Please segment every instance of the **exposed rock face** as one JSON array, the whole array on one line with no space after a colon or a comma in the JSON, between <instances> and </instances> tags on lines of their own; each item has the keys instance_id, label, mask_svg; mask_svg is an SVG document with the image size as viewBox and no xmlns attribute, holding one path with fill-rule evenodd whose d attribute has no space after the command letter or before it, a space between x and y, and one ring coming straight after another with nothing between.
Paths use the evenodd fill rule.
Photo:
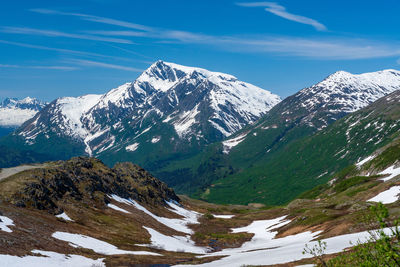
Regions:
<instances>
[{"instance_id":1,"label":"exposed rock face","mask_svg":"<svg viewBox=\"0 0 400 267\"><path fill-rule=\"evenodd\" d=\"M164 205L166 201L170 200L179 201L173 190L167 187L167 185L155 178L149 173L140 167L131 163L119 163L113 168L109 168L100 161L92 158L77 157L67 161L62 161L51 163L47 167L28 171L18 174L7 181L3 181L3 187L7 183L13 183L18 185L13 187L13 192L7 192L6 197L2 196L7 201L21 207L30 207L42 210L47 210L52 213L60 213L60 203L69 203L77 201L81 202L85 205L94 205L100 208L110 202L108 195L115 194L125 198L131 198L140 202L155 205Z\"/></svg>"}]
</instances>

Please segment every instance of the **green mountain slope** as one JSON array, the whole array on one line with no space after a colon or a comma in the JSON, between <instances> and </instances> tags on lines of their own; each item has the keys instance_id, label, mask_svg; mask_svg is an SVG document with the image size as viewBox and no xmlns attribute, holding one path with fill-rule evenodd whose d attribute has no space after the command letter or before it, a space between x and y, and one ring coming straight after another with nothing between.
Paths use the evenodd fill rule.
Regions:
<instances>
[{"instance_id":1,"label":"green mountain slope","mask_svg":"<svg viewBox=\"0 0 400 267\"><path fill-rule=\"evenodd\" d=\"M308 188L325 182L335 172L351 164L368 155L376 149L387 144L398 136L400 113L400 106L398 100L400 96L400 92L396 92L367 107L338 121L329 127L311 136L294 141L275 154L274 159L268 159L268 156L263 156L247 169L214 182L215 186L210 188L210 193L204 197L211 201L222 202L226 199L239 203L244 202L260 202L274 204L285 203ZM230 194L235 191L243 194Z\"/></svg>"},{"instance_id":2,"label":"green mountain slope","mask_svg":"<svg viewBox=\"0 0 400 267\"><path fill-rule=\"evenodd\" d=\"M251 129L244 129L242 133L247 131L247 137L228 154L223 154L223 147L221 143L209 147L207 151L193 158L175 164L171 169L159 174L161 178L169 182L168 177L178 176L183 184L179 185L173 184L176 188L189 191L195 196L217 203L238 203L245 204L255 202L271 204L280 204L288 202L301 193L319 184L325 183L330 176L341 169L365 157L378 148L384 146L398 136L400 113L400 107L399 102L400 92L396 91L390 95L379 100L367 107L345 117L311 136L307 136L311 131L305 126L288 127L284 128L276 120L275 127L263 127L263 120ZM185 183L192 177L199 182L191 186L198 186L202 189L196 192L194 188L185 187ZM211 177L221 177L215 181ZM180 171L174 172L174 167Z\"/></svg>"}]
</instances>

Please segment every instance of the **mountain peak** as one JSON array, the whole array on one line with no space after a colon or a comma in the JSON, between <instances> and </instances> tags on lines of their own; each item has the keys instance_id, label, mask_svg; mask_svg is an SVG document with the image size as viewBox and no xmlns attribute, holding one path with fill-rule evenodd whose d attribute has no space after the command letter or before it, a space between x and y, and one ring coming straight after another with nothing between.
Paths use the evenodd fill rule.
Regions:
<instances>
[{"instance_id":1,"label":"mountain peak","mask_svg":"<svg viewBox=\"0 0 400 267\"><path fill-rule=\"evenodd\" d=\"M400 90L400 72L395 70L384 70L380 71L358 74L354 74L344 71L338 71L332 74L320 82L308 88L303 89L297 94L301 99L301 105L310 111L315 111L318 109L329 109L331 113L339 114L346 113L350 113L358 110L370 104L380 98L396 90Z\"/></svg>"},{"instance_id":2,"label":"mountain peak","mask_svg":"<svg viewBox=\"0 0 400 267\"><path fill-rule=\"evenodd\" d=\"M369 80L374 83L377 79L381 82L385 82L385 79L390 79L397 76L400 76L400 71L393 69L384 69L386 70L382 70L373 72L369 72L358 74L353 74L349 72L341 70L334 73L328 76L323 82L327 80L336 80L334 81L350 79L355 80L365 80L365 81Z\"/></svg>"},{"instance_id":3,"label":"mountain peak","mask_svg":"<svg viewBox=\"0 0 400 267\"><path fill-rule=\"evenodd\" d=\"M194 138L201 145L219 140L230 135L256 120L281 101L279 97L266 90L239 80L233 76L196 67L190 67L158 60L147 69L133 82L127 83L109 91L105 94L88 97L61 99L43 112L46 114L39 114L17 132L28 145L34 145L39 135L49 140L54 133L61 138L71 139L83 150L89 155L96 155L111 148L117 150L141 141L138 152L147 140L151 140L162 135L161 140L172 140L181 146ZM151 127L175 130L167 133L151 131L147 133Z\"/></svg>"}]
</instances>

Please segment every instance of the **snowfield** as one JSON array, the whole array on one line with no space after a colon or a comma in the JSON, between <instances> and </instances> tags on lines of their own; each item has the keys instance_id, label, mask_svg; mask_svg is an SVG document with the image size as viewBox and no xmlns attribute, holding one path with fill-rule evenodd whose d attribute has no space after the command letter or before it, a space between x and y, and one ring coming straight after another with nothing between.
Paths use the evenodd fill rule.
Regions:
<instances>
[{"instance_id":1,"label":"snowfield","mask_svg":"<svg viewBox=\"0 0 400 267\"><path fill-rule=\"evenodd\" d=\"M399 175L400 175L400 167L397 167L391 166L379 173L377 174L380 175L390 175L388 176L380 179L386 182Z\"/></svg>"},{"instance_id":2,"label":"snowfield","mask_svg":"<svg viewBox=\"0 0 400 267\"><path fill-rule=\"evenodd\" d=\"M370 199L366 200L368 201L375 202L381 202L384 204L388 204L396 202L399 198L398 196L400 193L400 186L394 186L389 189L380 193L374 197Z\"/></svg>"},{"instance_id":3,"label":"snowfield","mask_svg":"<svg viewBox=\"0 0 400 267\"><path fill-rule=\"evenodd\" d=\"M140 246L154 247L160 249L168 251L181 252L193 253L198 254L203 254L208 252L209 248L200 247L195 245L194 241L191 240L189 235L185 236L168 236L161 233L149 227L143 227L148 231L151 236L151 244L141 244Z\"/></svg>"},{"instance_id":4,"label":"snowfield","mask_svg":"<svg viewBox=\"0 0 400 267\"><path fill-rule=\"evenodd\" d=\"M146 251L133 251L121 250L114 246L108 243L94 238L79 234L75 234L64 232L55 232L51 236L57 239L68 242L73 247L80 247L90 249L97 253L107 255L127 254L138 255L142 255L161 256L160 254Z\"/></svg>"},{"instance_id":5,"label":"snowfield","mask_svg":"<svg viewBox=\"0 0 400 267\"><path fill-rule=\"evenodd\" d=\"M275 238L277 232L273 230L290 222L283 217L270 220L253 221L249 226L239 228L231 229L235 232L244 232L253 233L254 235L251 241L245 243L239 248L227 249L217 252L207 254L199 257L224 256L224 258L207 263L195 265L175 265L181 267L185 266L188 267L198 266L207 267L222 267L227 266L234 267L238 267L246 265L265 265L282 264L291 262L306 258L311 258L311 255L303 255L302 252L306 244L311 247L317 244L315 240L321 232L305 232L280 238ZM344 249L352 246L349 242L356 243L357 241L366 242L370 235L368 231L337 236L331 238L323 239L327 244L326 254L330 254L340 252ZM385 229L386 234L390 234L390 229Z\"/></svg>"},{"instance_id":6,"label":"snowfield","mask_svg":"<svg viewBox=\"0 0 400 267\"><path fill-rule=\"evenodd\" d=\"M0 262L2 266L13 267L29 266L30 267L69 267L73 266L76 267L91 267L95 266L98 267L105 266L102 258L95 260L78 255L67 255L54 252L37 250L32 250L32 253L39 254L41 256L23 256L23 257L8 255L0 254Z\"/></svg>"},{"instance_id":7,"label":"snowfield","mask_svg":"<svg viewBox=\"0 0 400 267\"><path fill-rule=\"evenodd\" d=\"M157 221L174 230L188 234L192 234L194 232L186 224L198 224L198 218L202 215L194 211L187 210L172 202L167 202L170 208L169 210L183 217L183 218L179 219L173 218L168 218L157 216L135 201L131 199L122 198L116 195L111 195L110 197L118 202L134 206L137 209L142 211Z\"/></svg>"}]
</instances>

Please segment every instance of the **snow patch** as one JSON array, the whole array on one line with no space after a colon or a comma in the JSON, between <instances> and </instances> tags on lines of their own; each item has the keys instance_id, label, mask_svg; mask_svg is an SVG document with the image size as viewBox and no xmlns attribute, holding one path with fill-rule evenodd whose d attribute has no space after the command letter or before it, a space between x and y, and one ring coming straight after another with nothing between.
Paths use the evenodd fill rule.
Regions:
<instances>
[{"instance_id":1,"label":"snow patch","mask_svg":"<svg viewBox=\"0 0 400 267\"><path fill-rule=\"evenodd\" d=\"M33 253L43 255L41 256L23 256L21 257L17 256L0 254L0 261L2 266L13 267L29 266L30 267L52 267L56 266L61 267L72 267L70 266L79 267L86 267L99 266L105 267L105 265L102 258L95 260L78 255L73 255L71 254L67 255L49 251L35 250L30 251Z\"/></svg>"},{"instance_id":2,"label":"snow patch","mask_svg":"<svg viewBox=\"0 0 400 267\"><path fill-rule=\"evenodd\" d=\"M197 224L199 218L201 214L191 210L187 210L172 202L166 202L170 206L169 210L183 217L182 219L170 218L161 217L154 214L138 203L135 200L122 198L116 195L111 195L110 197L118 202L134 206L137 209L142 211L154 219L168 227L177 231L182 232L187 234L191 234L194 232L186 225L191 224Z\"/></svg>"},{"instance_id":3,"label":"snow patch","mask_svg":"<svg viewBox=\"0 0 400 267\"><path fill-rule=\"evenodd\" d=\"M380 179L382 180L386 182L386 181L390 180L395 177L399 175L400 175L400 167L395 168L394 166L391 166L379 173L377 174L380 175L390 175L388 176Z\"/></svg>"},{"instance_id":4,"label":"snow patch","mask_svg":"<svg viewBox=\"0 0 400 267\"><path fill-rule=\"evenodd\" d=\"M375 158L375 156L371 156L373 155L370 156L364 159L357 163L356 164L357 167L361 167L363 165L367 162Z\"/></svg>"},{"instance_id":5,"label":"snow patch","mask_svg":"<svg viewBox=\"0 0 400 267\"><path fill-rule=\"evenodd\" d=\"M0 216L0 230L6 232L10 233L13 231L7 226L14 226L13 220L12 220L9 218L5 216Z\"/></svg>"},{"instance_id":6,"label":"snow patch","mask_svg":"<svg viewBox=\"0 0 400 267\"><path fill-rule=\"evenodd\" d=\"M208 248L199 247L195 245L194 241L190 240L190 236L168 236L161 233L149 227L143 227L148 231L151 236L151 244L138 245L141 246L155 247L157 248L169 251L182 252L202 254L206 253L208 250Z\"/></svg>"},{"instance_id":7,"label":"snow patch","mask_svg":"<svg viewBox=\"0 0 400 267\"><path fill-rule=\"evenodd\" d=\"M302 252L306 244L310 247L317 245L317 241L313 241L322 231L318 231L313 233L309 231L280 238L275 238L277 232L273 230L290 222L283 219L286 217L281 217L270 220L255 221L245 227L233 229L233 232L246 232L254 234L253 238L249 241L245 243L239 248L225 249L219 252L209 253L199 257L224 256L226 257L207 263L195 265L176 265L180 267L186 266L187 267L201 266L206 267L221 267L228 266L237 267L247 265L269 265L282 264L291 262L306 258L311 258L311 255L303 255ZM347 248L352 246L350 242L354 243L358 241L365 242L370 235L369 231L362 232L337 236L321 240L327 243L326 255L340 252ZM389 234L389 229L385 229L385 233Z\"/></svg>"},{"instance_id":8,"label":"snow patch","mask_svg":"<svg viewBox=\"0 0 400 267\"><path fill-rule=\"evenodd\" d=\"M161 139L161 137L159 136L155 137L153 137L151 141L151 143L154 143L152 144L159 142Z\"/></svg>"},{"instance_id":9,"label":"snow patch","mask_svg":"<svg viewBox=\"0 0 400 267\"><path fill-rule=\"evenodd\" d=\"M212 214L215 218L228 219L230 219L234 217L236 215L218 215Z\"/></svg>"},{"instance_id":10,"label":"snow patch","mask_svg":"<svg viewBox=\"0 0 400 267\"><path fill-rule=\"evenodd\" d=\"M57 218L61 218L65 220L66 221L74 221L64 212L58 215L56 215Z\"/></svg>"},{"instance_id":11,"label":"snow patch","mask_svg":"<svg viewBox=\"0 0 400 267\"><path fill-rule=\"evenodd\" d=\"M132 152L136 150L137 150L138 146L139 148L139 143L134 143L134 144L127 146L126 145L126 149L125 147L126 151L130 151Z\"/></svg>"},{"instance_id":12,"label":"snow patch","mask_svg":"<svg viewBox=\"0 0 400 267\"><path fill-rule=\"evenodd\" d=\"M229 153L231 149L243 141L247 135L247 133L243 133L245 134L242 134L237 137L227 140L223 142L222 141L223 147L223 153L227 154Z\"/></svg>"},{"instance_id":13,"label":"snow patch","mask_svg":"<svg viewBox=\"0 0 400 267\"><path fill-rule=\"evenodd\" d=\"M91 237L79 234L75 234L64 232L56 232L52 234L52 237L63 241L69 242L70 245L74 247L80 247L90 249L97 253L107 255L129 254L136 255L142 255L161 256L160 254L146 251L133 251L121 250L114 246L108 243Z\"/></svg>"},{"instance_id":14,"label":"snow patch","mask_svg":"<svg viewBox=\"0 0 400 267\"><path fill-rule=\"evenodd\" d=\"M370 199L366 200L368 201L375 202L381 202L384 204L388 204L396 202L399 198L398 196L400 193L400 186L394 186L389 189L380 193L374 197Z\"/></svg>"},{"instance_id":15,"label":"snow patch","mask_svg":"<svg viewBox=\"0 0 400 267\"><path fill-rule=\"evenodd\" d=\"M108 206L108 207L115 210L125 213L129 214L131 212L126 211L126 210L119 207L113 204L110 203L106 205Z\"/></svg>"},{"instance_id":16,"label":"snow patch","mask_svg":"<svg viewBox=\"0 0 400 267\"><path fill-rule=\"evenodd\" d=\"M178 119L175 120L173 125L177 134L182 138L183 136L187 135L190 131L191 126L195 124L196 123L196 119L194 118L201 112L198 110L199 104L197 104L192 110L183 112L183 113L178 115Z\"/></svg>"}]
</instances>

